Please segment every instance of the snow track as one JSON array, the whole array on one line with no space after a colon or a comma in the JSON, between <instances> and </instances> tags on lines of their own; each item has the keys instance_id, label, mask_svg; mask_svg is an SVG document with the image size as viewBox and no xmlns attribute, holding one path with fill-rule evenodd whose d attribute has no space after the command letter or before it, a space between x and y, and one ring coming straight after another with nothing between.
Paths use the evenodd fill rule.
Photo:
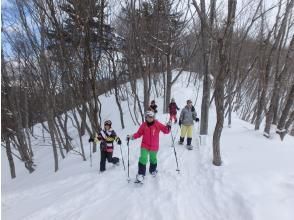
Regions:
<instances>
[{"instance_id":1,"label":"snow track","mask_svg":"<svg viewBox=\"0 0 294 220\"><path fill-rule=\"evenodd\" d=\"M10 216L16 216L11 219L93 219L98 217L102 219L136 219L147 220L154 219L158 220L163 219L186 219L192 216L198 219L228 219L233 211L223 212L224 210L233 208L235 211L234 216L245 216L238 219L251 219L242 196L231 189L224 185L223 180L222 168L213 168L209 159L208 148L205 146L189 151L183 146L176 145L176 149L178 153L181 173L176 172L176 166L173 148L169 146L171 136L164 136L158 156L159 173L155 178L148 174L146 175L145 182L142 186L126 181L126 174L123 170L122 165L118 167L114 167L110 165L105 173L99 174L96 167L82 174L66 177L62 180L46 183L18 192L13 193L5 197L5 204L10 204L11 208L5 207L6 213ZM131 174L133 178L136 173L137 167L137 157L135 153L138 150L130 146L132 157ZM25 211L21 216L13 213L14 208L21 205ZM243 211L246 215L242 214Z\"/></svg>"}]
</instances>

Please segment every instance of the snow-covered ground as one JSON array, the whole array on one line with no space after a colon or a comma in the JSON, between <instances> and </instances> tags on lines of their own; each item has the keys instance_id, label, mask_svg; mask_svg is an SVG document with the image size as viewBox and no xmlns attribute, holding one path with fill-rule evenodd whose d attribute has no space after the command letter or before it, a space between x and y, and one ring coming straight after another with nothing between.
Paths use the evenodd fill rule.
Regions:
<instances>
[{"instance_id":1,"label":"snow-covered ground","mask_svg":"<svg viewBox=\"0 0 294 220\"><path fill-rule=\"evenodd\" d=\"M17 178L11 181L5 152L2 148L1 172L2 182L2 218L6 220L31 219L41 220L46 219L82 219L86 220L97 219L159 220L163 219L172 220L200 219L205 220L248 220L252 219L261 220L294 220L294 137L287 136L282 143L277 136L269 140L263 137L261 132L255 132L253 126L239 119L234 114L232 128L224 127L221 142L221 149L223 164L220 168L212 165L212 135L216 118L214 106L210 109L209 135L206 146L199 146L190 152L182 146L176 146L180 169L180 173L176 173L176 164L173 149L171 145L171 135L161 135L158 157L159 175L155 178L147 174L144 185L140 186L127 182L127 172L123 170L123 165L117 166L107 164L107 171L102 174L98 173L100 156L98 152L93 155L93 164L91 168L89 161L82 161L81 157L73 153L69 153L64 160L60 159L60 170L54 174L52 148L40 140L34 142L35 161L37 165L37 170L29 175L19 162L15 160ZM123 140L127 134L133 134L139 127L133 124L128 112L127 103L123 101L123 107L127 129L121 130L118 110L113 95L109 97L101 96L103 119L111 119L115 130ZM192 85L186 88L188 74L183 74L172 88L172 94L180 108L184 107L186 99L195 100L195 93L197 89ZM130 175L133 179L136 173L141 140L130 141ZM157 117L161 122L167 122L167 115L162 114L162 98L157 98L159 109ZM125 163L127 159L127 146L124 140L122 147ZM84 142L88 160L89 152L88 137L84 136ZM200 114L201 93L197 99L196 110ZM171 131L179 137L178 125L174 125ZM118 145L113 153L121 158ZM41 127L36 125L36 133L41 136ZM197 146L197 139L193 138L193 144ZM74 140L77 146L79 140Z\"/></svg>"}]
</instances>

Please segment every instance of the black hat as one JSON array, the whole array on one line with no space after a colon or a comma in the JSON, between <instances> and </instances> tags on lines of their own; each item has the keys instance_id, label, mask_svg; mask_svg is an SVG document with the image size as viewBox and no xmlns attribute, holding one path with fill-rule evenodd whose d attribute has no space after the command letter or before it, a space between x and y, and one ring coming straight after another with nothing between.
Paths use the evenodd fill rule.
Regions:
<instances>
[{"instance_id":1,"label":"black hat","mask_svg":"<svg viewBox=\"0 0 294 220\"><path fill-rule=\"evenodd\" d=\"M111 128L112 122L110 120L106 120L104 123L104 126L109 125Z\"/></svg>"}]
</instances>

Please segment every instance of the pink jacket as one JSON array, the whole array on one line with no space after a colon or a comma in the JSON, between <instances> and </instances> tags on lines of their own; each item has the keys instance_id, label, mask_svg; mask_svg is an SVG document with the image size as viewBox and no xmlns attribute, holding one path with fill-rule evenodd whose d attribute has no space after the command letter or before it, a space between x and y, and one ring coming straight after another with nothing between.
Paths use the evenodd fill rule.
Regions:
<instances>
[{"instance_id":1,"label":"pink jacket","mask_svg":"<svg viewBox=\"0 0 294 220\"><path fill-rule=\"evenodd\" d=\"M142 136L143 134L142 144L141 142L141 147L146 149L150 151L158 151L159 147L159 135L160 131L161 131L166 134L168 134L170 131L167 127L159 122L160 121L155 120L153 125L152 125L148 127L147 123L145 122L141 125L137 132L133 135L133 138L136 139Z\"/></svg>"}]
</instances>

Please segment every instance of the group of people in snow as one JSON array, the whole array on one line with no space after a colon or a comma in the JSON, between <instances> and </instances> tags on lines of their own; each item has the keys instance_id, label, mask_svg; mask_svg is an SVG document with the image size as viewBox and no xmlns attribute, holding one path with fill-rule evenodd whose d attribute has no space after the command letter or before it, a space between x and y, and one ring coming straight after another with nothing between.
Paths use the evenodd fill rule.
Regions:
<instances>
[{"instance_id":1,"label":"group of people in snow","mask_svg":"<svg viewBox=\"0 0 294 220\"><path fill-rule=\"evenodd\" d=\"M177 111L180 110L176 103L173 97L169 106L169 122L165 125L154 118L157 112L157 106L154 99L145 114L145 121L140 126L137 132L131 135L127 135L127 140L133 140L142 137L140 156L139 158L138 167L137 181L141 182L146 174L146 166L149 158L150 162L149 173L154 176L157 174L157 155L159 148L159 133L170 134L172 122L177 123ZM113 156L114 141L116 141L118 145L121 145L121 140L112 128L112 123L109 119L104 122L104 127L95 137L91 137L88 142L100 143L100 150L101 154L100 165L100 172L105 171L106 160L110 163L118 165L119 163L119 158ZM183 145L185 137L187 136L187 148L191 150L192 134L194 121L199 122L196 112L191 100L187 100L186 105L182 110L179 119L179 125L181 129L179 144Z\"/></svg>"}]
</instances>

